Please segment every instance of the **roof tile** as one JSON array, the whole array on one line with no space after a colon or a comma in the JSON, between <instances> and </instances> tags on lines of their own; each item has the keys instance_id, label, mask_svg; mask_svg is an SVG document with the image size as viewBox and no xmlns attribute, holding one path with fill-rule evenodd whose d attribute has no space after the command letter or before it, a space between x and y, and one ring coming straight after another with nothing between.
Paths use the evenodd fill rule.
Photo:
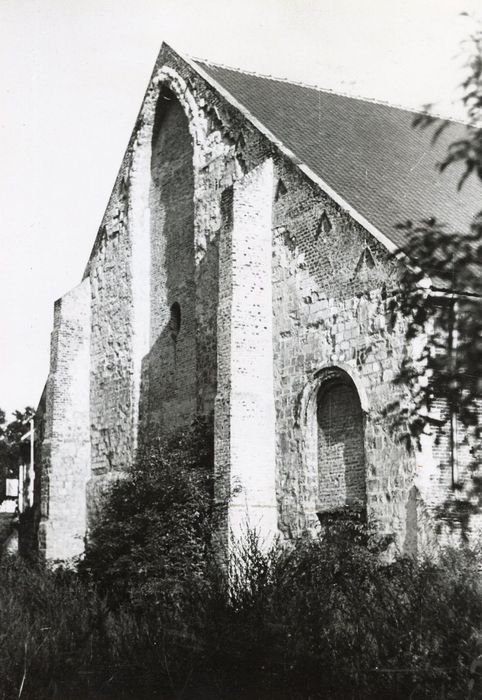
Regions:
<instances>
[{"instance_id":1,"label":"roof tile","mask_svg":"<svg viewBox=\"0 0 482 700\"><path fill-rule=\"evenodd\" d=\"M433 216L447 225L447 230L467 230L474 216L482 207L480 182L472 175L460 191L456 189L463 169L457 164L440 173L436 165L442 161L451 143L466 136L466 125L452 121L436 142L432 143L433 130L413 128L414 113L397 107L225 68L197 61L198 65L225 89L320 178L397 246L404 245L404 233L394 227L408 219L415 221Z\"/></svg>"}]
</instances>

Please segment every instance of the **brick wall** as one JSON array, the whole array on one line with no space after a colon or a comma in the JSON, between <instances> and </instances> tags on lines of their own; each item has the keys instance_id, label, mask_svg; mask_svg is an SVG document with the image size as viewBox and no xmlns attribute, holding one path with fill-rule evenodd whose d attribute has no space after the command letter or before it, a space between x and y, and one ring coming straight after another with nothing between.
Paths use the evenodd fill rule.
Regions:
<instances>
[{"instance_id":1,"label":"brick wall","mask_svg":"<svg viewBox=\"0 0 482 700\"><path fill-rule=\"evenodd\" d=\"M390 295L397 289L398 266L374 239L325 194L306 180L288 161L278 158L276 177L284 183L274 191L273 266L273 288L275 387L277 418L277 489L280 512L280 529L289 538L306 528L316 527L319 499L327 506L343 499L347 467L354 477L349 489L365 498L369 517L384 532L394 532L401 550L406 537L408 495L415 478L414 461L397 441L392 439L382 415L384 406L396 396L392 382L403 352L403 327L395 324L389 312ZM344 389L331 397L320 413L317 402L318 391L325 380L345 373L352 383L353 390ZM321 455L326 454L326 427L330 402L333 409L343 410L343 417L331 433L339 446L330 448L330 469ZM332 473L332 487L326 491L326 472ZM364 428L353 432L351 423ZM317 412L323 426L318 431ZM345 450L352 455L345 464Z\"/></svg>"},{"instance_id":2,"label":"brick wall","mask_svg":"<svg viewBox=\"0 0 482 700\"><path fill-rule=\"evenodd\" d=\"M388 300L397 287L398 265L368 232L309 180L242 115L166 46L156 65L88 265L83 290L90 286L90 347L87 351L85 291L76 313L79 339L60 353L68 327L56 320L47 405L45 456L47 485L65 448L51 442L49 422L55 414L68 442L72 415L53 409L52 398L61 385L73 398L79 386L61 380L63 362L73 367L76 362L90 400L82 412L90 414L90 430L79 437L81 446L90 441L92 471L89 488L89 503L94 505L105 484L133 461L140 434L160 434L188 422L195 414L214 415L217 466L231 489L231 475L243 480L244 501L232 502L238 511L266 506L270 530L276 529L274 506L276 498L279 530L289 538L315 525L317 508L357 496L365 499L369 517L383 532L395 532L399 549L413 549L416 528L426 529L425 519L417 516L420 498L414 493L415 461L389 433L382 411L394 397L393 379L403 352L403 328L391 318ZM56 498L47 491L42 500L46 509ZM62 466L58 466L57 484L64 479ZM66 295L63 309L76 300ZM241 520L231 509L232 522Z\"/></svg>"},{"instance_id":3,"label":"brick wall","mask_svg":"<svg viewBox=\"0 0 482 700\"><path fill-rule=\"evenodd\" d=\"M364 504L366 500L366 489L364 443L364 422L359 398L355 387L351 384L335 384L324 390L320 389L317 396L318 450L319 510L327 510L347 504Z\"/></svg>"}]
</instances>

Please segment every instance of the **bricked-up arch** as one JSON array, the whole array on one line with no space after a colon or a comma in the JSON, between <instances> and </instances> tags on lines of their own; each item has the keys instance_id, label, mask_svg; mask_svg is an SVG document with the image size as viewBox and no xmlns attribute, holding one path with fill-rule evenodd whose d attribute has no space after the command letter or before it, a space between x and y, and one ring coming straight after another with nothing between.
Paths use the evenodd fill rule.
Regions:
<instances>
[{"instance_id":1,"label":"bricked-up arch","mask_svg":"<svg viewBox=\"0 0 482 700\"><path fill-rule=\"evenodd\" d=\"M356 388L350 377L342 371L337 371L321 383L317 393L316 407L317 421L318 508L321 513L345 505L364 505L366 501L366 490L364 440L364 419L359 396Z\"/></svg>"},{"instance_id":2,"label":"bricked-up arch","mask_svg":"<svg viewBox=\"0 0 482 700\"><path fill-rule=\"evenodd\" d=\"M366 502L365 479L365 469L364 428L369 407L368 398L361 379L356 371L349 365L342 363L338 365L328 365L316 371L301 392L295 412L296 427L299 433L301 480L303 499L303 524L309 530L318 528L318 513L358 500L354 495L360 493L362 505ZM362 455L363 462L348 461L348 495L346 489L345 459L353 448ZM336 471L341 473L336 490ZM342 412L338 424L332 420ZM356 426L356 440L352 439L354 426ZM329 466L330 461L334 466L331 476ZM361 463L364 470L358 471ZM352 478L358 473L359 479ZM347 413L349 418L344 423Z\"/></svg>"},{"instance_id":3,"label":"bricked-up arch","mask_svg":"<svg viewBox=\"0 0 482 700\"><path fill-rule=\"evenodd\" d=\"M144 101L133 138L131 158L128 168L129 185L127 222L131 248L132 302L131 318L132 328L132 351L131 355L132 397L131 417L133 436L133 451L137 446L139 437L149 421L152 410L159 406L159 402L149 394L148 386L151 372L146 367L161 326L169 316L169 305L178 300L182 309L182 335L186 335L186 310L183 298L175 297L175 290L166 302L167 309L161 315L158 309L151 325L152 309L151 305L152 297L151 277L153 228L151 206L153 194L152 179L152 158L162 121L162 106L167 101L160 98L168 92L174 97L184 113L184 123L187 129L185 144L190 135L194 208L199 207L200 197L194 195L199 186L199 173L212 156L212 150L207 147L207 122L203 109L195 98L190 86L178 71L171 66L165 64L156 67ZM200 224L201 219L198 215L194 217L194 251L206 251L206 227ZM173 353L173 342L170 338L170 357ZM159 258L159 248L153 254ZM180 348L176 342L176 353Z\"/></svg>"},{"instance_id":4,"label":"bricked-up arch","mask_svg":"<svg viewBox=\"0 0 482 700\"><path fill-rule=\"evenodd\" d=\"M150 166L151 178L149 197L150 225L150 350L144 361L144 383L142 397L148 404L147 416L150 424L156 426L162 432L169 432L191 422L196 413L197 403L196 286L194 224L194 187L193 146L188 119L182 106L174 93L165 86L160 91L154 120ZM183 333L181 333L181 308Z\"/></svg>"}]
</instances>

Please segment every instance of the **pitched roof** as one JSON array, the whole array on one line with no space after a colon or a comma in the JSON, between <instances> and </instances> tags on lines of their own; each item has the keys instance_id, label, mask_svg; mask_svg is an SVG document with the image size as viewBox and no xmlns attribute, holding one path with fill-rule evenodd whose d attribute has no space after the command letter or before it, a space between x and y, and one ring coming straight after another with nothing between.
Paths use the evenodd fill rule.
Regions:
<instances>
[{"instance_id":1,"label":"pitched roof","mask_svg":"<svg viewBox=\"0 0 482 700\"><path fill-rule=\"evenodd\" d=\"M432 143L433 129L413 129L414 112L381 103L348 96L196 61L196 65L235 99L305 165L397 247L404 244L404 233L394 227L410 218L414 221L434 216L450 230L467 230L474 216L482 207L482 188L473 175L468 179L460 192L456 189L462 170L458 165L449 167L444 173L438 172L437 165L446 155L448 145L466 136L465 124L451 122L436 142Z\"/></svg>"}]
</instances>

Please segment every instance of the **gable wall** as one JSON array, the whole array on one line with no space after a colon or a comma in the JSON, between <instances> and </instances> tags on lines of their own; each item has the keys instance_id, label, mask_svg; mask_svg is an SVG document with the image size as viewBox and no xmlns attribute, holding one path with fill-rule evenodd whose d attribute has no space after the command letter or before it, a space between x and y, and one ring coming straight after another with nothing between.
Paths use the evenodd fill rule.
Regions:
<instances>
[{"instance_id":1,"label":"gable wall","mask_svg":"<svg viewBox=\"0 0 482 700\"><path fill-rule=\"evenodd\" d=\"M218 360L230 362L230 340L226 336L222 352L218 346L220 276L227 272L228 260L219 261L219 241L231 215L225 203L231 187L264 159L271 151L251 126L244 132L246 142L242 162L236 156L237 138L246 122L211 90L180 59L169 54L156 67L86 272L92 280L91 409L92 477L89 484L88 507L94 518L105 486L132 462L137 444L144 440L174 431L200 414L212 422L219 375ZM173 302L181 304L180 333L173 342L170 313ZM166 86L175 90L163 117L155 112ZM227 317L220 324L226 327Z\"/></svg>"},{"instance_id":2,"label":"gable wall","mask_svg":"<svg viewBox=\"0 0 482 700\"><path fill-rule=\"evenodd\" d=\"M351 374L362 397L368 513L384 532L395 532L401 550L408 543L407 522L414 513L407 506L415 468L403 449L391 441L379 413L393 395L392 381L401 353L401 329L392 326L387 299L396 286L397 270L380 244L292 164L240 114L167 48L156 67L86 271L91 291L90 356L88 360L90 416L84 428L90 432L91 474L87 505L93 515L105 484L132 462L140 436L167 433L200 413L216 423L218 464L230 465L233 416L255 412L267 397L233 396L232 375L242 367L231 339L231 314L236 313L236 332L253 334L253 309L249 304L233 307L233 298L242 299L247 276L232 276L233 213L229 203L233 187L240 195L252 172L272 158L275 167L271 193L266 182L248 205L255 224L258 211L263 221L272 220L272 265L249 278L251 286L271 287L273 307L267 311L272 328L273 376L265 386L274 385L276 488L279 528L287 538L315 525L321 487L314 463L315 441L311 398L321 369L336 366ZM152 137L160 76L171 76L176 71L176 103L153 145L160 158L152 157ZM168 311L175 300L181 303L181 331L173 345ZM246 264L252 254L240 236L236 254ZM263 351L261 334L249 349L256 364ZM182 123L181 105L190 131L190 146ZM277 197L278 178L282 179L287 192ZM261 430L259 449L252 453L265 454ZM259 499L268 503L270 494L259 493Z\"/></svg>"}]
</instances>

